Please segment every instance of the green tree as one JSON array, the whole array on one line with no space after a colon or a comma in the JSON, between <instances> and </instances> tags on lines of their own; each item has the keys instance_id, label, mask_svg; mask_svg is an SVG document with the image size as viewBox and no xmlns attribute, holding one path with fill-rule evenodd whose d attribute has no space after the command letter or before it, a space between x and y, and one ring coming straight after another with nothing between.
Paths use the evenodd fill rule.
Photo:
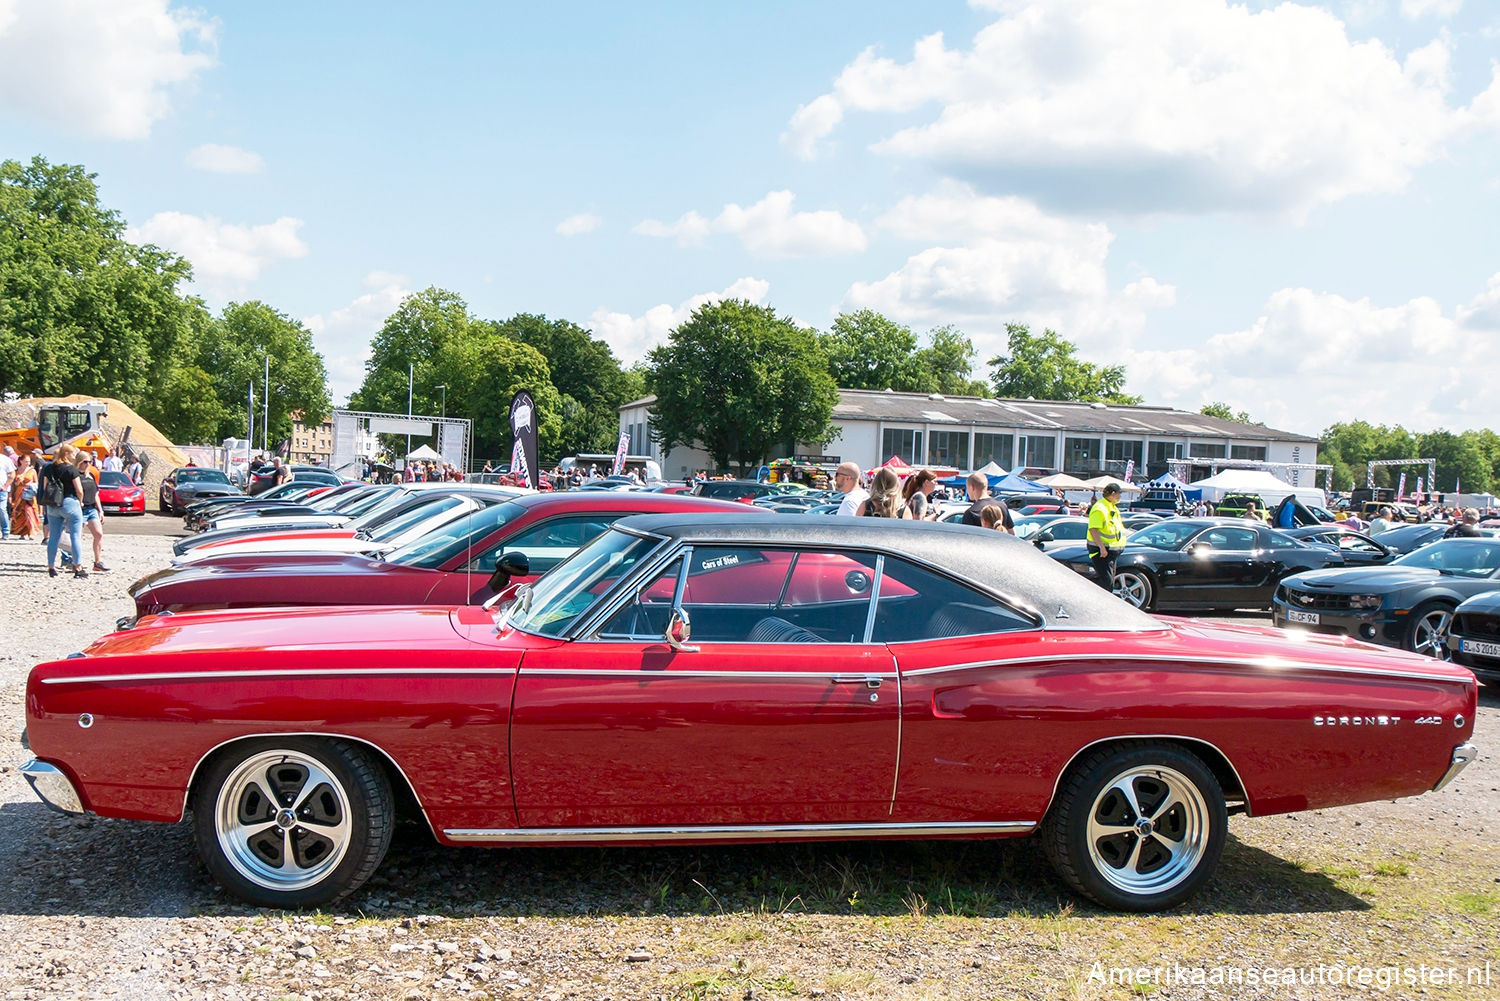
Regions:
<instances>
[{"instance_id":1,"label":"green tree","mask_svg":"<svg viewBox=\"0 0 1500 1001\"><path fill-rule=\"evenodd\" d=\"M1430 486L1429 489L1451 490L1457 482L1465 493L1490 491L1492 483L1490 466L1473 433L1457 434L1441 429L1418 435L1415 445L1419 456L1436 459L1437 486ZM1409 478L1409 487L1414 485Z\"/></svg>"},{"instance_id":2,"label":"green tree","mask_svg":"<svg viewBox=\"0 0 1500 1001\"><path fill-rule=\"evenodd\" d=\"M1253 423L1247 411L1233 411L1228 404L1216 401L1204 405L1199 412L1204 415L1244 423Z\"/></svg>"},{"instance_id":3,"label":"green tree","mask_svg":"<svg viewBox=\"0 0 1500 1001\"><path fill-rule=\"evenodd\" d=\"M910 329L873 310L865 309L852 313L842 313L835 318L828 332L819 336L818 340L829 361L829 370L838 388L876 390L919 391L922 370L916 359L917 339Z\"/></svg>"},{"instance_id":4,"label":"green tree","mask_svg":"<svg viewBox=\"0 0 1500 1001\"><path fill-rule=\"evenodd\" d=\"M94 394L115 396L133 407L141 407L161 390L179 359L179 342L189 334L197 304L178 294L178 286L192 275L188 262L157 247L135 245L123 240L123 223L117 213L100 205L94 176L79 166L53 165L37 156L27 166L11 159L0 163L0 390L30 395Z\"/></svg>"},{"instance_id":5,"label":"green tree","mask_svg":"<svg viewBox=\"0 0 1500 1001\"><path fill-rule=\"evenodd\" d=\"M1139 404L1142 398L1124 393L1125 369L1124 365L1100 366L1075 358L1076 346L1048 328L1039 336L1032 335L1025 324L1007 324L1009 354L992 358L989 363L993 368L991 383L996 395L1005 398L1099 402L1123 404Z\"/></svg>"},{"instance_id":6,"label":"green tree","mask_svg":"<svg viewBox=\"0 0 1500 1001\"><path fill-rule=\"evenodd\" d=\"M651 415L653 436L665 451L681 445L697 445L707 450L721 470L736 462L742 471L800 443L821 447L837 435L830 418L838 394L826 358L813 331L798 328L790 319L778 316L772 308L740 300L726 300L701 307L671 333L669 342L650 352L650 382L658 398Z\"/></svg>"},{"instance_id":7,"label":"green tree","mask_svg":"<svg viewBox=\"0 0 1500 1001\"><path fill-rule=\"evenodd\" d=\"M989 388L984 382L972 378L973 365L977 354L970 338L951 325L936 327L928 333L930 344L916 352L915 359L919 373L917 391L951 395L988 396Z\"/></svg>"},{"instance_id":8,"label":"green tree","mask_svg":"<svg viewBox=\"0 0 1500 1001\"><path fill-rule=\"evenodd\" d=\"M614 452L619 428L619 405L639 397L639 382L625 373L607 344L568 320L548 320L545 316L521 313L499 323L498 330L505 336L536 349L547 361L552 384L561 396L564 417L555 447L557 454L564 456L590 452Z\"/></svg>"}]
</instances>

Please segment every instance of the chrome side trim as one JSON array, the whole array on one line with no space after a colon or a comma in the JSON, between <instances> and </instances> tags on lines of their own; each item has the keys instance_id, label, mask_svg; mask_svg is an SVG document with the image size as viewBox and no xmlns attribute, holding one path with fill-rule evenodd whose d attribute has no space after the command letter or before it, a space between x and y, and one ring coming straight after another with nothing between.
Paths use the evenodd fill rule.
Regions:
<instances>
[{"instance_id":1,"label":"chrome side trim","mask_svg":"<svg viewBox=\"0 0 1500 1001\"><path fill-rule=\"evenodd\" d=\"M1102 653L1072 654L1061 652L1053 655L1015 658L1003 658L926 668L904 673L909 677L918 677L985 667L1001 667L1025 664L1054 662L1061 664L1104 661L1223 665L1262 670L1302 670L1389 678L1395 680L1412 679L1434 681L1463 685L1469 684L1468 679L1418 672L1395 672L1385 669L1323 664L1310 661L1291 661L1278 658L1244 659L1235 658L1191 657L1145 654L1106 654Z\"/></svg>"},{"instance_id":2,"label":"chrome side trim","mask_svg":"<svg viewBox=\"0 0 1500 1001\"><path fill-rule=\"evenodd\" d=\"M380 675L448 676L459 675L491 676L515 674L516 668L377 668L234 670L192 672L171 672L53 677L42 679L42 684L51 685L74 684L95 684L117 682L163 681L236 678L241 679L303 677L354 677Z\"/></svg>"},{"instance_id":3,"label":"chrome side trim","mask_svg":"<svg viewBox=\"0 0 1500 1001\"><path fill-rule=\"evenodd\" d=\"M1465 743L1454 748L1450 766L1443 776L1432 789L1433 793L1439 791L1456 779L1463 770L1477 758L1478 752L1477 747L1471 743Z\"/></svg>"},{"instance_id":4,"label":"chrome side trim","mask_svg":"<svg viewBox=\"0 0 1500 1001\"><path fill-rule=\"evenodd\" d=\"M902 681L899 670L899 664L897 664L898 669L896 682L897 686L897 736L895 758L895 767L893 777L891 798L887 814L893 816L899 784L903 735L904 704L902 686Z\"/></svg>"},{"instance_id":5,"label":"chrome side trim","mask_svg":"<svg viewBox=\"0 0 1500 1001\"><path fill-rule=\"evenodd\" d=\"M33 759L21 767L20 771L36 794L46 806L59 813L74 815L85 813L81 799L71 781L61 770L50 764Z\"/></svg>"},{"instance_id":6,"label":"chrome side trim","mask_svg":"<svg viewBox=\"0 0 1500 1001\"><path fill-rule=\"evenodd\" d=\"M255 739L300 736L341 739L350 741L369 748L381 755L397 772L406 784L418 806L430 830L436 832L415 785L394 757L378 745L366 739L347 734L322 731L279 731L248 734L223 741L206 751L194 765L183 793L183 805L179 820L187 816L187 801L202 763L222 748L234 743Z\"/></svg>"},{"instance_id":7,"label":"chrome side trim","mask_svg":"<svg viewBox=\"0 0 1500 1001\"><path fill-rule=\"evenodd\" d=\"M1202 745L1212 749L1225 761L1244 795L1245 816L1252 816L1248 789L1231 758L1212 742L1200 738L1177 734L1145 733L1138 734L1130 733L1113 735L1095 740L1078 749L1068 760L1055 778L1052 792L1043 813L1045 815L1055 800L1061 780L1077 759L1090 749L1101 744L1131 740L1170 740Z\"/></svg>"},{"instance_id":8,"label":"chrome side trim","mask_svg":"<svg viewBox=\"0 0 1500 1001\"><path fill-rule=\"evenodd\" d=\"M444 835L454 841L481 841L516 844L542 844L558 842L618 842L643 840L708 841L750 838L771 840L816 837L843 838L879 837L925 837L1021 833L1031 832L1037 824L1027 821L995 822L823 824L623 827L496 829L446 829Z\"/></svg>"},{"instance_id":9,"label":"chrome side trim","mask_svg":"<svg viewBox=\"0 0 1500 1001\"><path fill-rule=\"evenodd\" d=\"M899 676L896 672L864 672L846 675L832 675L826 672L804 672L761 670L676 670L561 668L541 668L527 669L523 667L521 675L529 677L569 676L588 677L638 677L662 679L695 678L720 679L769 679L816 680L831 684L878 682L884 680L898 680Z\"/></svg>"}]
</instances>

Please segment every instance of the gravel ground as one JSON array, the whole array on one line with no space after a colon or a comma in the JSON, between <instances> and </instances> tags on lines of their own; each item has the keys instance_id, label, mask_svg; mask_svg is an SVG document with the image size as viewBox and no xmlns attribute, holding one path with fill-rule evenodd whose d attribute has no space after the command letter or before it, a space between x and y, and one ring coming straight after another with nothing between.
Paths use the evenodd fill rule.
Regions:
<instances>
[{"instance_id":1,"label":"gravel ground","mask_svg":"<svg viewBox=\"0 0 1500 1001\"><path fill-rule=\"evenodd\" d=\"M1051 874L1033 842L624 849L443 850L417 829L402 830L378 876L332 913L272 913L236 905L209 880L195 859L188 827L60 817L38 803L18 775L25 675L33 663L79 649L132 609L123 587L168 559L167 538L113 533L105 553L115 572L78 580L46 577L42 547L32 542L0 544L0 854L0 1000L109 997L246 999L579 998L1243 998L1404 997L1500 998L1500 854L1493 845L1500 805L1500 768L1488 752L1449 790L1417 799L1278 817L1234 820L1220 873L1196 902L1167 915L1108 915L1074 899ZM1475 740L1486 753L1500 738L1500 700L1485 692ZM1485 985L1440 984L1421 967L1464 968L1492 969ZM1398 980L1391 990L1342 984L1350 966ZM1320 979L1297 986L1263 983L1265 968ZM1122 966L1156 980L1133 987L1103 979ZM1237 970L1263 979L1255 986L1215 985Z\"/></svg>"}]
</instances>

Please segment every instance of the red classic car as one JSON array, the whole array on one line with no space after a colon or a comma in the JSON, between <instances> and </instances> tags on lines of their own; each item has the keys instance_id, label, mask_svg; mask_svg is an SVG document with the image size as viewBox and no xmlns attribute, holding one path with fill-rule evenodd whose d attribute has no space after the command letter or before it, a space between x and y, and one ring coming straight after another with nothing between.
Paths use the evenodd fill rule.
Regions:
<instances>
[{"instance_id":1,"label":"red classic car","mask_svg":"<svg viewBox=\"0 0 1500 1001\"><path fill-rule=\"evenodd\" d=\"M153 573L136 582L130 589L139 616L162 612L267 606L482 603L494 594L497 586L529 581L556 565L619 518L634 514L715 511L742 513L742 505L700 498L593 491L520 496L490 505L465 520L452 522L426 537L380 555L306 552L219 556ZM525 573L500 557L514 552L528 559ZM495 488L481 488L475 495L495 496Z\"/></svg>"},{"instance_id":2,"label":"red classic car","mask_svg":"<svg viewBox=\"0 0 1500 1001\"><path fill-rule=\"evenodd\" d=\"M130 514L145 514L145 493L143 488L132 481L124 473L116 471L105 471L100 474L98 497L105 513Z\"/></svg>"},{"instance_id":3,"label":"red classic car","mask_svg":"<svg viewBox=\"0 0 1500 1001\"><path fill-rule=\"evenodd\" d=\"M67 659L35 666L27 682L27 741L37 757L22 770L43 799L60 810L172 823L190 812L205 866L235 896L274 907L324 905L356 889L382 862L398 810L411 808L443 844L494 846L1038 836L1064 879L1077 891L1113 909L1158 910L1186 900L1212 876L1232 813L1263 815L1414 795L1443 787L1471 760L1477 681L1464 668L1336 638L1290 638L1271 627L1218 627L1154 618L1119 601L1010 535L922 523L741 515L660 515L622 520L499 610L475 606L212 612L152 617Z\"/></svg>"}]
</instances>

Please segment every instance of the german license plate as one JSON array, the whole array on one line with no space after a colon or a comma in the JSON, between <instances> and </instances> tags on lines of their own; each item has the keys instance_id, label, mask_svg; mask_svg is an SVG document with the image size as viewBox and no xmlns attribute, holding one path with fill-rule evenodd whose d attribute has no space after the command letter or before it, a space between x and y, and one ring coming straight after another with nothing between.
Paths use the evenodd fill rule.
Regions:
<instances>
[{"instance_id":1,"label":"german license plate","mask_svg":"<svg viewBox=\"0 0 1500 1001\"><path fill-rule=\"evenodd\" d=\"M1462 639L1460 646L1462 653L1493 657L1500 657L1500 643Z\"/></svg>"},{"instance_id":2,"label":"german license plate","mask_svg":"<svg viewBox=\"0 0 1500 1001\"><path fill-rule=\"evenodd\" d=\"M1314 625L1319 624L1320 618L1318 613L1292 609L1287 609L1287 617L1289 622Z\"/></svg>"}]
</instances>

